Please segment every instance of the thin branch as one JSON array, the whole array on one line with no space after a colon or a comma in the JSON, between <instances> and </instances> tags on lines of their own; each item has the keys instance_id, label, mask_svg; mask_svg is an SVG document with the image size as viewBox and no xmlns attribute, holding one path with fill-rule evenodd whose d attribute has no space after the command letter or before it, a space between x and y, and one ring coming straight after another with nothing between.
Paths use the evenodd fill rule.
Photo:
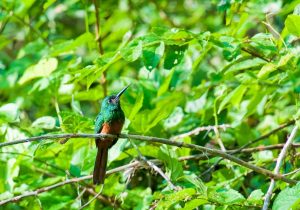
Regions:
<instances>
[{"instance_id":1,"label":"thin branch","mask_svg":"<svg viewBox=\"0 0 300 210\"><path fill-rule=\"evenodd\" d=\"M256 52L254 51L252 51L244 47L242 47L241 50L243 50L243 51L248 53L249 54L253 56L261 59L267 62L270 62L270 60L262 56Z\"/></svg>"},{"instance_id":2,"label":"thin branch","mask_svg":"<svg viewBox=\"0 0 300 210\"><path fill-rule=\"evenodd\" d=\"M249 146L262 140L267 138L277 132L295 123L296 121L297 120L293 120L289 121L281 125L269 132L255 139L250 141L246 144L239 148L242 149L243 149Z\"/></svg>"},{"instance_id":3,"label":"thin branch","mask_svg":"<svg viewBox=\"0 0 300 210\"><path fill-rule=\"evenodd\" d=\"M109 137L110 138L115 138L117 137L122 138L126 138L138 140L153 143L157 143L170 145L178 147L183 147L188 148L213 155L214 156L219 156L225 159L227 159L240 165L250 169L256 172L277 180L281 180L290 184L295 184L298 182L295 180L289 179L281 175L275 174L268 170L254 165L222 151L197 145L174 141L168 139L148 136L135 135L129 134L121 134L117 136L108 134L55 134L51 135L46 135L33 137L14 141L8 142L0 143L0 148L5 146L23 143L28 142L38 141L44 139L50 139L73 138L99 138L101 139Z\"/></svg>"},{"instance_id":4,"label":"thin branch","mask_svg":"<svg viewBox=\"0 0 300 210\"><path fill-rule=\"evenodd\" d=\"M114 204L110 202L110 200L105 197L104 196L100 194L100 195L97 196L97 199L102 202L105 203L105 204L113 207L114 205ZM87 192L94 196L98 194L93 190L95 189L89 188L83 188L86 189Z\"/></svg>"},{"instance_id":5,"label":"thin branch","mask_svg":"<svg viewBox=\"0 0 300 210\"><path fill-rule=\"evenodd\" d=\"M88 175L83 177L78 178L74 178L63 181L46 187L40 188L34 191L28 192L18 196L16 196L12 198L0 201L0 206L11 202L16 202L24 198L32 196L37 196L37 195L65 185L79 182L90 179L92 179L92 175ZM127 169L133 167L135 167L140 163L137 161L120 167L115 168L111 170L107 171L106 175L108 176L114 173L116 173Z\"/></svg>"},{"instance_id":6,"label":"thin branch","mask_svg":"<svg viewBox=\"0 0 300 210\"><path fill-rule=\"evenodd\" d=\"M131 143L137 151L139 155L140 159L141 159L151 168L163 177L171 187L174 190L179 190L179 188L173 184L169 177L157 166L151 161L147 160L147 158L143 156L136 144L132 141L130 141Z\"/></svg>"},{"instance_id":7,"label":"thin branch","mask_svg":"<svg viewBox=\"0 0 300 210\"><path fill-rule=\"evenodd\" d=\"M295 125L292 131L280 153L278 157L274 171L275 174L279 175L280 173L280 168L288 150L292 143L295 137L298 130L298 126L296 125ZM275 186L275 180L271 178L271 182L268 190L265 197L264 204L262 210L267 210L270 203L271 198L273 190Z\"/></svg>"},{"instance_id":8,"label":"thin branch","mask_svg":"<svg viewBox=\"0 0 300 210\"><path fill-rule=\"evenodd\" d=\"M266 138L267 138L277 132L293 124L294 124L297 119L295 119L287 122L281 125L267 133L255 139L250 141L242 146L238 149L231 152L229 153L231 154L235 154L240 152L244 150L244 148L245 148ZM201 174L203 175L210 172L211 171L225 158L221 158L215 162L211 167Z\"/></svg>"},{"instance_id":9,"label":"thin branch","mask_svg":"<svg viewBox=\"0 0 300 210\"><path fill-rule=\"evenodd\" d=\"M96 41L98 45L100 55L103 55L104 53L104 49L103 49L101 33L100 28L101 30L100 25L99 8L98 1L100 2L100 0L92 0L95 8L95 14L96 22L95 27ZM107 96L107 84L106 75L106 71L104 71L102 75L102 77L100 83L101 83L103 88L104 96Z\"/></svg>"},{"instance_id":10,"label":"thin branch","mask_svg":"<svg viewBox=\"0 0 300 210\"><path fill-rule=\"evenodd\" d=\"M181 134L178 135L171 138L171 140L175 140L184 138L190 136L194 135L198 135L201 131L208 131L216 129L214 128L226 130L226 128L230 128L231 126L228 124L223 124L221 125L213 126L209 126L199 127L191 131Z\"/></svg>"},{"instance_id":11,"label":"thin branch","mask_svg":"<svg viewBox=\"0 0 300 210\"><path fill-rule=\"evenodd\" d=\"M98 198L98 195L99 197L102 192L104 187L104 184L102 184L101 189L99 191L99 193L98 193L90 200L85 204L79 208L80 210L85 208L86 207L92 202L96 199Z\"/></svg>"}]
</instances>

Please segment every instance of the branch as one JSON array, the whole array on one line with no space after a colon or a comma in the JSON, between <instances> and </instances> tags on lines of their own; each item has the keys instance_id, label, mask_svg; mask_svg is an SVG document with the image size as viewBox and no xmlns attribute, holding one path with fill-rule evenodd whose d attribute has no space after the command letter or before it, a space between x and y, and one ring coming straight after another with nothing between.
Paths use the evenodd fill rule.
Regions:
<instances>
[{"instance_id":1,"label":"branch","mask_svg":"<svg viewBox=\"0 0 300 210\"><path fill-rule=\"evenodd\" d=\"M153 143L157 143L175 146L178 147L183 147L193 149L201 152L210 154L214 156L219 156L225 159L227 159L240 165L250 169L256 172L277 180L281 180L290 184L295 184L298 182L295 180L289 179L281 175L275 174L268 170L254 165L244 161L238 158L226 153L216 149L208 148L202 146L181 142L173 141L168 139L148 136L135 135L129 134L121 134L117 136L108 134L55 134L51 135L45 135L28 138L9 142L0 143L0 148L5 146L23 143L28 142L38 141L44 139L49 139L72 138L101 138L99 139L108 138L115 138L117 137L122 138L126 138L138 140Z\"/></svg>"},{"instance_id":2,"label":"branch","mask_svg":"<svg viewBox=\"0 0 300 210\"><path fill-rule=\"evenodd\" d=\"M296 125L295 125L292 131L280 153L278 157L274 171L275 174L279 175L280 173L280 168L288 150L292 143L294 138L295 138L296 134L298 130L298 126ZM271 182L265 198L264 203L262 210L267 210L269 205L273 190L275 186L275 180L273 179L271 179Z\"/></svg>"},{"instance_id":3,"label":"branch","mask_svg":"<svg viewBox=\"0 0 300 210\"><path fill-rule=\"evenodd\" d=\"M98 45L100 55L102 55L104 54L104 50L103 48L101 35L100 30L100 26L99 9L98 0L93 0L93 2L95 9L95 14L96 22L95 27L96 41ZM100 83L101 83L103 88L104 96L107 96L107 85L106 76L106 72L104 71L102 75L102 77Z\"/></svg>"},{"instance_id":4,"label":"branch","mask_svg":"<svg viewBox=\"0 0 300 210\"><path fill-rule=\"evenodd\" d=\"M235 154L244 150L244 148L245 148L266 138L279 131L295 123L297 119L295 119L283 124L267 133L255 139L250 141L246 144L245 144L238 149L231 152L229 153L231 154ZM224 158L221 158L215 162L209 169L202 173L202 175L203 175L213 170Z\"/></svg>"},{"instance_id":5,"label":"branch","mask_svg":"<svg viewBox=\"0 0 300 210\"><path fill-rule=\"evenodd\" d=\"M208 131L217 129L221 129L226 130L226 128L230 128L231 126L228 124L225 124L221 125L211 126L199 127L193 130L186 133L180 134L171 138L171 140L173 140L182 139L182 138L194 135L198 135L201 131Z\"/></svg>"},{"instance_id":6,"label":"branch","mask_svg":"<svg viewBox=\"0 0 300 210\"><path fill-rule=\"evenodd\" d=\"M131 143L134 147L138 153L140 158L151 168L155 171L162 176L171 187L174 190L178 191L180 188L174 185L168 176L156 165L151 161L147 160L147 158L143 156L136 144L132 141L130 141Z\"/></svg>"},{"instance_id":7,"label":"branch","mask_svg":"<svg viewBox=\"0 0 300 210\"><path fill-rule=\"evenodd\" d=\"M11 202L15 202L27 197L33 196L37 196L37 195L42 193L68 184L80 182L85 180L92 179L92 175L88 175L83 177L78 178L74 178L63 181L46 187L40 188L34 191L28 192L24 194L8 199L0 201L0 206ZM129 168L135 167L140 163L137 161L120 167L115 168L111 170L107 171L106 175L108 176L114 173L125 170Z\"/></svg>"}]
</instances>

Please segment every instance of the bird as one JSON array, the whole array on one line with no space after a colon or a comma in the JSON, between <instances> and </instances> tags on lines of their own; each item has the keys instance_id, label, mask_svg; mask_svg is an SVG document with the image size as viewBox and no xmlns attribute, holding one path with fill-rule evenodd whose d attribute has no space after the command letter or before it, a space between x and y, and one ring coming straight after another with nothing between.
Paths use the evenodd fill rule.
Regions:
<instances>
[{"instance_id":1,"label":"bird","mask_svg":"<svg viewBox=\"0 0 300 210\"><path fill-rule=\"evenodd\" d=\"M120 102L120 98L127 89L130 86L128 85L119 92L118 94L105 97L101 105L101 109L95 120L95 133L108 134L118 135L120 134L125 121L125 115L121 107ZM97 149L97 155L95 161L93 175L93 183L96 185L100 184L104 184L106 172L108 153L109 148L110 148L116 143L118 138L113 138L105 137L104 139L96 138L95 141Z\"/></svg>"}]
</instances>

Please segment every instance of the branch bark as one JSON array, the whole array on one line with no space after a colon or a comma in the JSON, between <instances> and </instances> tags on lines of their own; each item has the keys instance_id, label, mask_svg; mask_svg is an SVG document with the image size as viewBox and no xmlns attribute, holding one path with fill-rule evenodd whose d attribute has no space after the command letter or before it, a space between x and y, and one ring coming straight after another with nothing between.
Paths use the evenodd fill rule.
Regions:
<instances>
[{"instance_id":1,"label":"branch bark","mask_svg":"<svg viewBox=\"0 0 300 210\"><path fill-rule=\"evenodd\" d=\"M78 178L74 178L63 181L46 187L40 188L34 191L28 192L27 193L4 200L0 201L0 206L12 202L16 202L24 198L32 196L37 196L37 195L42 193L68 184L80 182L85 180L92 179L92 175L87 175L89 176L86 176ZM139 165L139 162L138 161L119 167L115 168L111 170L107 171L106 175L108 176L114 173L116 173L125 170L129 168L136 167Z\"/></svg>"},{"instance_id":2,"label":"branch bark","mask_svg":"<svg viewBox=\"0 0 300 210\"><path fill-rule=\"evenodd\" d=\"M274 174L279 175L280 173L280 168L288 150L290 147L295 137L298 130L298 126L296 125L295 125L292 131L280 153L278 157L274 171ZM275 180L271 178L271 182L266 195L265 197L264 204L262 210L267 210L270 203L271 198L273 190L275 186Z\"/></svg>"},{"instance_id":3,"label":"branch bark","mask_svg":"<svg viewBox=\"0 0 300 210\"><path fill-rule=\"evenodd\" d=\"M281 175L275 174L268 170L254 165L250 163L244 161L236 157L216 149L208 148L202 146L181 142L173 141L168 139L148 136L135 135L129 134L121 134L117 137L122 138L126 138L138 140L153 143L157 143L169 145L179 147L183 147L188 148L213 155L214 156L219 156L225 159L231 160L237 164L243 166L256 172L277 180L281 180L290 184L295 184L298 182L295 180L289 179ZM109 137L111 138L115 138L118 136L107 134L54 134L52 135L46 135L33 137L14 141L8 142L0 143L0 148L5 146L23 143L28 142L38 141L44 139L50 139L73 138L99 138L101 139Z\"/></svg>"},{"instance_id":4,"label":"branch bark","mask_svg":"<svg viewBox=\"0 0 300 210\"><path fill-rule=\"evenodd\" d=\"M98 45L100 55L103 55L104 53L104 51L102 43L102 39L100 29L100 25L99 8L98 1L100 2L100 0L92 0L95 8L95 16L96 20L95 29L96 41ZM104 71L102 75L102 77L100 83L101 83L103 88L104 96L107 96L107 87L106 72Z\"/></svg>"}]
</instances>

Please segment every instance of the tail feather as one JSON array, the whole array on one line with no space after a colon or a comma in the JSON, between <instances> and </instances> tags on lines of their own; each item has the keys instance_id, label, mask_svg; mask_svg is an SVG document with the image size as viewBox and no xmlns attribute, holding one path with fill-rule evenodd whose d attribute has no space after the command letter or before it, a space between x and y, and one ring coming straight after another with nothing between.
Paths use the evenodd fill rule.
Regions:
<instances>
[{"instance_id":1,"label":"tail feather","mask_svg":"<svg viewBox=\"0 0 300 210\"><path fill-rule=\"evenodd\" d=\"M104 184L105 177L106 173L107 160L108 156L108 147L104 146L98 146L98 149L96 158L94 167L93 178L93 183L96 184Z\"/></svg>"}]
</instances>

